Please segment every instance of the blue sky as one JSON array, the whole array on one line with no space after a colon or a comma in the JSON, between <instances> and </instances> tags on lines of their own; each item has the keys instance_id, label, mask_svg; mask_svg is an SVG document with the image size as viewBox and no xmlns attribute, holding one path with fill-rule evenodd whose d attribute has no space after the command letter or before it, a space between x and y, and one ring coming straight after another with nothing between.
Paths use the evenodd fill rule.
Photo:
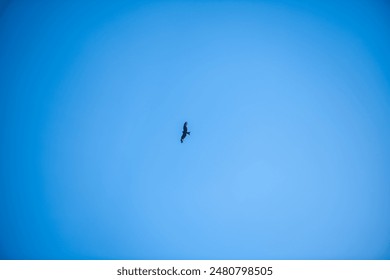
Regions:
<instances>
[{"instance_id":1,"label":"blue sky","mask_svg":"<svg viewBox=\"0 0 390 280\"><path fill-rule=\"evenodd\" d=\"M0 8L0 250L2 259L389 259L390 255L390 57L390 7L383 1L283 1L14 1L2 1ZM190 134L181 145L180 138L183 122L187 120Z\"/></svg>"}]
</instances>

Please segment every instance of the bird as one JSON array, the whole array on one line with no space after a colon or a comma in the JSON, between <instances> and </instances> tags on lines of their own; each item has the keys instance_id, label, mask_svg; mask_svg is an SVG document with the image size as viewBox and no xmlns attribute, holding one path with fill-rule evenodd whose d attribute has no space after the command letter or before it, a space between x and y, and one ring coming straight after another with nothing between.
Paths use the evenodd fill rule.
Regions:
<instances>
[{"instance_id":1,"label":"bird","mask_svg":"<svg viewBox=\"0 0 390 280\"><path fill-rule=\"evenodd\" d=\"M184 139L187 135L187 134L190 135L190 132L187 131L187 122L185 122L183 126L183 129L181 138L180 142L181 141L182 144Z\"/></svg>"}]
</instances>

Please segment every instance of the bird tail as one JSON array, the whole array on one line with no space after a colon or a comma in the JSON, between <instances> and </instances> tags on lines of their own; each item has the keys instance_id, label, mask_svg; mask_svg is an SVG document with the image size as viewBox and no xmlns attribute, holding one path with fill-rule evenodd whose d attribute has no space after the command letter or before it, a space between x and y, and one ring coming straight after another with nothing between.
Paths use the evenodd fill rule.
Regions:
<instances>
[{"instance_id":1,"label":"bird tail","mask_svg":"<svg viewBox=\"0 0 390 280\"><path fill-rule=\"evenodd\" d=\"M188 133L189 136L190 134L190 132L186 132Z\"/></svg>"}]
</instances>

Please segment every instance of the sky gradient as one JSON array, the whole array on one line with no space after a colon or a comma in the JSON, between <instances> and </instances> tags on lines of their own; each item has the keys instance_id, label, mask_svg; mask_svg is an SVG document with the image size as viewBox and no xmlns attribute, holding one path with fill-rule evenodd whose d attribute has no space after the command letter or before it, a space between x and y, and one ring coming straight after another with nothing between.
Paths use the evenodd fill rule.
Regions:
<instances>
[{"instance_id":1,"label":"sky gradient","mask_svg":"<svg viewBox=\"0 0 390 280\"><path fill-rule=\"evenodd\" d=\"M390 5L383 1L290 1L25 1L0 1L0 258L5 259L390 259ZM180 144L181 129L186 120L191 134Z\"/></svg>"}]
</instances>

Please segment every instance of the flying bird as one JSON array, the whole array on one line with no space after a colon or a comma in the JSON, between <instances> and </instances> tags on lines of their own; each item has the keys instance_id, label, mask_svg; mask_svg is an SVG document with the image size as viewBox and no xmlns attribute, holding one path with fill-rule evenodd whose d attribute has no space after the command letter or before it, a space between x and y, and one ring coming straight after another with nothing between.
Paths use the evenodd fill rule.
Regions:
<instances>
[{"instance_id":1,"label":"flying bird","mask_svg":"<svg viewBox=\"0 0 390 280\"><path fill-rule=\"evenodd\" d=\"M185 122L183 128L183 130L180 142L183 143L184 138L188 135L186 134L190 135L190 132L187 131L187 122Z\"/></svg>"}]
</instances>

